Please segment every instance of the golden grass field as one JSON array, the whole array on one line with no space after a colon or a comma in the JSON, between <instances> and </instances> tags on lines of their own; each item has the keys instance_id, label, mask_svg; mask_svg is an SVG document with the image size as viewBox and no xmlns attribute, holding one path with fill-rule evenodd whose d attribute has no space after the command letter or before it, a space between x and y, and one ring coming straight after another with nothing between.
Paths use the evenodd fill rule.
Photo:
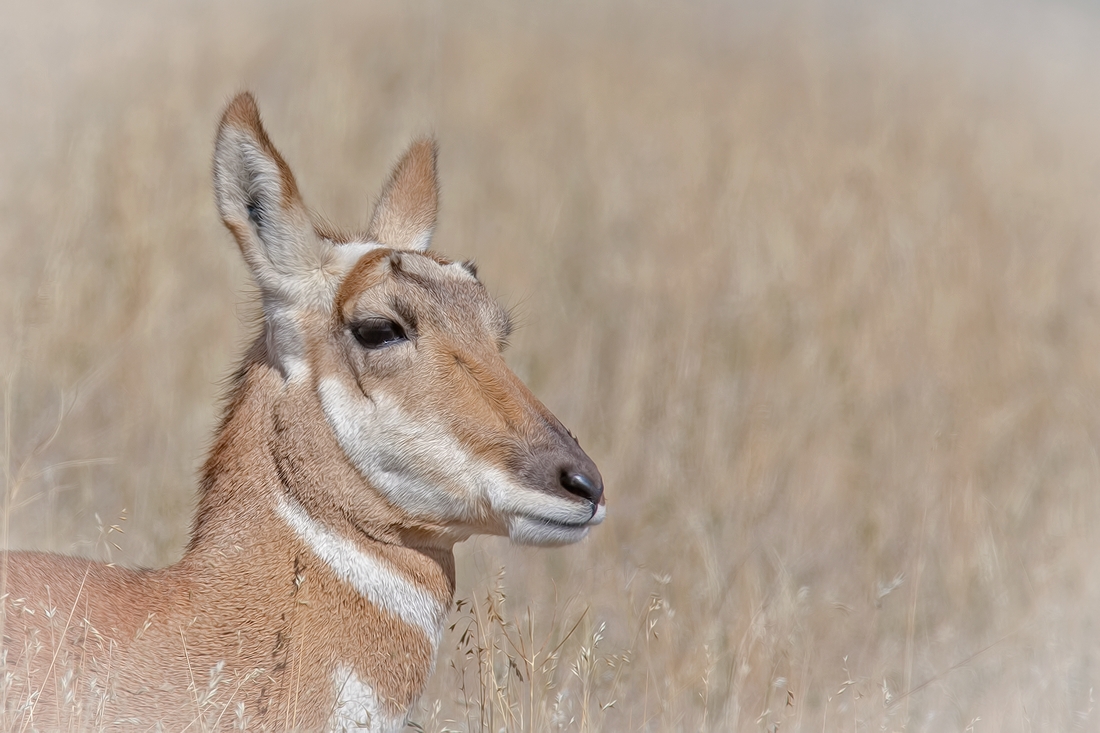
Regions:
<instances>
[{"instance_id":1,"label":"golden grass field","mask_svg":"<svg viewBox=\"0 0 1100 733\"><path fill-rule=\"evenodd\" d=\"M251 332L255 307L245 268L212 203L208 170L216 118L235 90L252 88L309 204L341 224L363 224L388 168L412 136L431 130L440 142L443 205L436 247L478 261L484 281L520 318L508 362L587 447L606 479L610 519L578 547L519 550L498 539L477 539L459 548L459 602L430 688L412 719L426 731L1100 731L1100 453L1100 8L1083 4L687 3L312 3L8 3L0 11L0 371L5 545L78 553L142 566L172 563L186 542L198 468L217 422L222 388Z\"/></svg>"}]
</instances>

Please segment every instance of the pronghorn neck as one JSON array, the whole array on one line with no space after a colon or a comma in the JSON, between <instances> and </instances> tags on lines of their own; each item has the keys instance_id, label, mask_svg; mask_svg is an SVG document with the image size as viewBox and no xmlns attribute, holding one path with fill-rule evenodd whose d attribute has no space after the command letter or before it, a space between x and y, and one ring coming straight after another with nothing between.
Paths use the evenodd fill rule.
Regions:
<instances>
[{"instance_id":1,"label":"pronghorn neck","mask_svg":"<svg viewBox=\"0 0 1100 733\"><path fill-rule=\"evenodd\" d=\"M224 522L240 528L242 506L261 514L272 507L294 506L318 523L361 544L410 558L420 556L441 568L452 592L454 583L453 536L439 528L413 520L390 505L350 463L331 432L310 379L289 383L264 355L264 338L257 339L232 385L225 415L204 470L200 499L188 553L198 552L217 541L216 526Z\"/></svg>"},{"instance_id":2,"label":"pronghorn neck","mask_svg":"<svg viewBox=\"0 0 1100 733\"><path fill-rule=\"evenodd\" d=\"M210 572L214 577L227 575L284 589L294 611L286 635L308 640L302 656L327 660L326 673L337 690L335 709L353 717L366 709L398 721L419 695L433 667L435 653L456 585L453 547L420 527L406 526L347 460L331 433L309 380L291 384L260 355L263 346L258 343L239 374L222 426L207 464L192 539L183 563L194 572ZM250 551L248 547L269 548L273 543L290 549L282 552ZM247 573L230 567L232 557L247 565Z\"/></svg>"}]
</instances>

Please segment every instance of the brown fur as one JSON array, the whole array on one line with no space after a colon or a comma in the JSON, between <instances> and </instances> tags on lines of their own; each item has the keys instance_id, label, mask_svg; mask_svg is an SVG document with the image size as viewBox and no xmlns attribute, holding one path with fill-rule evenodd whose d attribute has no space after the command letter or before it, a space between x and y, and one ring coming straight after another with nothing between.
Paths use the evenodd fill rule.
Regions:
<instances>
[{"instance_id":1,"label":"brown fur","mask_svg":"<svg viewBox=\"0 0 1100 733\"><path fill-rule=\"evenodd\" d=\"M327 432L314 430L321 417L304 393L269 399L280 377L272 368L253 362L232 401L227 421L207 462L195 533L182 561L166 569L136 571L68 557L36 553L8 553L8 600L4 639L10 669L26 670L25 686L47 692L33 710L34 727L50 729L72 725L72 710L59 709L52 695L64 670L75 667L77 683L105 682L103 708L93 719L105 725L145 729L157 722L176 729L216 712L222 716L219 728L232 726L234 705L242 701L254 726L260 729L322 728L333 704L331 677L332 660L358 660L357 669L398 712L411 705L427 680L434 652L421 634L389 618L338 580L299 542L268 506L256 503L255 487L280 484L280 474L332 525L370 547L442 599L450 599L455 584L452 553L395 544L395 511L380 505L371 525L379 528L377 539L365 536L339 516L338 507L323 502L335 485L352 486L360 482ZM222 690L209 711L195 701L207 688L210 671L224 662ZM313 454L325 462L302 465L300 456ZM36 653L30 649L35 637L46 646ZM92 691L83 691L89 701L99 697Z\"/></svg>"},{"instance_id":2,"label":"brown fur","mask_svg":"<svg viewBox=\"0 0 1100 733\"><path fill-rule=\"evenodd\" d=\"M508 318L469 271L438 255L377 246L341 272L339 247L357 247L353 238L307 220L294 178L262 127L254 101L247 93L232 101L221 120L214 181L220 209L260 284L268 319L234 379L226 414L202 473L199 502L188 547L179 563L159 570L131 570L75 558L24 552L5 553L3 644L14 680L9 700L23 705L21 723L38 728L84 727L225 729L243 721L264 730L319 729L328 723L336 700L332 673L339 664L369 683L387 714L399 719L418 697L432 669L435 649L423 630L375 605L338 577L276 510L280 502L291 501L328 532L383 562L443 607L450 605L455 583L453 543L475 532L508 533L505 522L484 499L473 500L462 518L415 511L387 497L346 455L320 397L325 379L348 385L354 399L397 404L412 424L450 435L468 453L528 489L553 494L565 507L584 503L562 487L557 472L563 464L599 475L564 428L509 370L499 354ZM419 141L396 168L371 223L376 234L404 246L420 246L435 225L436 188L434 143ZM355 323L380 316L404 319L415 342L371 353L355 343ZM267 209L254 218L236 181L275 166L280 195L263 199ZM233 135L242 130L261 158L234 149ZM442 476L438 491L460 493L466 488Z\"/></svg>"}]
</instances>

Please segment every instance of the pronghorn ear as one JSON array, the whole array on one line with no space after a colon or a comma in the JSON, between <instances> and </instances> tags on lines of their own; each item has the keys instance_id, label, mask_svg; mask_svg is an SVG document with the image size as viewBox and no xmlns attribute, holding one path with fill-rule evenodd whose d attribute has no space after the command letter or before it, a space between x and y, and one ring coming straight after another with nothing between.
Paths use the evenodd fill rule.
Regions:
<instances>
[{"instance_id":1,"label":"pronghorn ear","mask_svg":"<svg viewBox=\"0 0 1100 733\"><path fill-rule=\"evenodd\" d=\"M369 239L392 248L422 251L428 249L435 226L438 206L438 182L436 170L436 145L433 139L424 138L416 141L411 145L393 171L375 208L368 230Z\"/></svg>"},{"instance_id":2,"label":"pronghorn ear","mask_svg":"<svg viewBox=\"0 0 1100 733\"><path fill-rule=\"evenodd\" d=\"M256 103L251 94L244 92L235 97L226 109L219 125L214 156L213 174L216 202L224 224L233 234L260 288L268 296L292 301L300 292L303 279L324 265L325 254L314 232L308 211L302 202L292 173L263 128Z\"/></svg>"}]
</instances>

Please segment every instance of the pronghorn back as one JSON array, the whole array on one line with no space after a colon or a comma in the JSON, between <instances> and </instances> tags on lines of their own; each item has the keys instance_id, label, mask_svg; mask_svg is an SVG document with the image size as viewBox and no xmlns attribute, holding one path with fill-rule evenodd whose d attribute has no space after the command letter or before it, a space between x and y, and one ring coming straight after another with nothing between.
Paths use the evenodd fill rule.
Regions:
<instances>
[{"instance_id":1,"label":"pronghorn back","mask_svg":"<svg viewBox=\"0 0 1100 733\"><path fill-rule=\"evenodd\" d=\"M385 185L365 233L340 232L310 215L289 168L264 131L253 97L242 93L229 104L219 127L214 156L214 190L221 218L235 239L260 291L264 324L233 379L226 413L203 471L191 539L180 562L162 569L137 570L45 553L6 552L0 571L5 672L4 719L20 729L50 728L349 729L399 731L429 677L455 586L453 545L475 534L498 534L523 544L556 545L579 541L605 514L600 472L569 433L508 369L501 354L511 327L507 314L487 293L471 263L456 262L428 250L436 220L438 192L433 141L412 144Z\"/></svg>"}]
</instances>

